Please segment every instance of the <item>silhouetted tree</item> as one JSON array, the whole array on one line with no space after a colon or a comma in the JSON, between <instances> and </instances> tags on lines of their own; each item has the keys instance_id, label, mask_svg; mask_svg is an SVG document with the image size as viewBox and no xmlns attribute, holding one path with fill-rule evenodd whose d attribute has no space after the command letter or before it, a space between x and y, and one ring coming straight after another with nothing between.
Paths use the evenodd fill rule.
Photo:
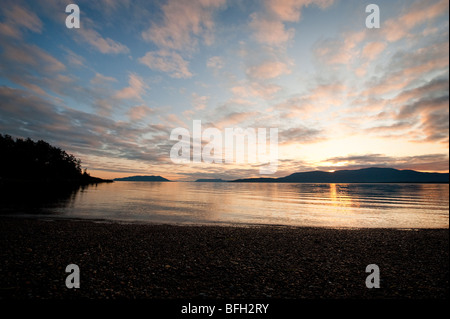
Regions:
<instances>
[{"instance_id":1,"label":"silhouetted tree","mask_svg":"<svg viewBox=\"0 0 450 319\"><path fill-rule=\"evenodd\" d=\"M79 180L88 174L82 174L81 165L81 161L72 155L67 153L59 148L52 146L46 142L41 140L34 142L29 138L24 140L19 138L15 140L10 136L0 134L0 178L7 178L33 180Z\"/></svg>"}]
</instances>

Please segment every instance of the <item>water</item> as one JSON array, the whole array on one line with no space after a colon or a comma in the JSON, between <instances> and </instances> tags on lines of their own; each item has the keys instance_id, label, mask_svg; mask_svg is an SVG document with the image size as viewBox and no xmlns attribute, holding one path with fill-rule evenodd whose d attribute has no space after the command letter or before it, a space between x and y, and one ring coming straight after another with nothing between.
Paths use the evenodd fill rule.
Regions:
<instances>
[{"instance_id":1,"label":"water","mask_svg":"<svg viewBox=\"0 0 450 319\"><path fill-rule=\"evenodd\" d=\"M258 224L331 227L336 228L348 227L353 228L369 227L376 228L449 228L449 184L317 184L221 183L167 182L116 182L109 184L100 184L75 191L65 198L57 201L53 200L37 206L31 202L25 207L13 207L14 214L20 213L29 214L31 206L33 216L50 215L66 218L83 218L133 222L171 223L182 224L230 224L239 225ZM3 204L3 214L7 210Z\"/></svg>"}]
</instances>

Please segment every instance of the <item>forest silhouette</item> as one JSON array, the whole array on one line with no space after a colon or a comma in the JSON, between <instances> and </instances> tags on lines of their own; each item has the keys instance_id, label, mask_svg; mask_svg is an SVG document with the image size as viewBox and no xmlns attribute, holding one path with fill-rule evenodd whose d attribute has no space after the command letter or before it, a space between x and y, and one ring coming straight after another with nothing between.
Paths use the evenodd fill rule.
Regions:
<instances>
[{"instance_id":1,"label":"forest silhouette","mask_svg":"<svg viewBox=\"0 0 450 319\"><path fill-rule=\"evenodd\" d=\"M39 213L41 208L56 205L60 205L73 199L79 191L90 185L96 185L100 183L113 181L93 177L81 168L81 160L61 149L41 140L35 142L29 138L25 139L18 138L14 140L11 136L0 134L0 213Z\"/></svg>"},{"instance_id":2,"label":"forest silhouette","mask_svg":"<svg viewBox=\"0 0 450 319\"><path fill-rule=\"evenodd\" d=\"M0 181L3 183L7 182L30 181L34 181L50 183L67 183L83 185L108 181L102 179L90 176L85 169L83 173L81 166L81 160L63 150L48 143L42 140L35 142L29 138L25 139L18 138L14 140L11 136L0 134Z\"/></svg>"}]
</instances>

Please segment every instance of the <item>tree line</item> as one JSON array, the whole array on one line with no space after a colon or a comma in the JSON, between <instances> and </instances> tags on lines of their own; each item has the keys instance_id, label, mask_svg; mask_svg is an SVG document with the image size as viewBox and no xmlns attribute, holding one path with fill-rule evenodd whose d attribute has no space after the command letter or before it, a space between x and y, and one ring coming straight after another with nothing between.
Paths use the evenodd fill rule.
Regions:
<instances>
[{"instance_id":1,"label":"tree line","mask_svg":"<svg viewBox=\"0 0 450 319\"><path fill-rule=\"evenodd\" d=\"M53 146L42 140L35 142L29 138L25 139L18 138L14 140L11 136L0 134L0 178L5 179L35 180L50 181L60 180L79 181L91 178L87 172L82 172L81 161L74 156L57 147Z\"/></svg>"}]
</instances>

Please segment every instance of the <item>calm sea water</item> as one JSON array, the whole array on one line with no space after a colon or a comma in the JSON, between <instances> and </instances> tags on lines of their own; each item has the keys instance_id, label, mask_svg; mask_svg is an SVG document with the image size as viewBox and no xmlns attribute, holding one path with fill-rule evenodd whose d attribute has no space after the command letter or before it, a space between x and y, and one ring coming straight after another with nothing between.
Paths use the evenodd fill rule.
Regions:
<instances>
[{"instance_id":1,"label":"calm sea water","mask_svg":"<svg viewBox=\"0 0 450 319\"><path fill-rule=\"evenodd\" d=\"M342 227L403 228L449 228L449 184L278 184L256 183L205 183L183 182L115 182L110 184L102 184L88 187L73 193L67 198L42 205L34 214L49 214L61 217L99 219L130 222L147 222L189 224L269 224L299 226Z\"/></svg>"}]
</instances>

